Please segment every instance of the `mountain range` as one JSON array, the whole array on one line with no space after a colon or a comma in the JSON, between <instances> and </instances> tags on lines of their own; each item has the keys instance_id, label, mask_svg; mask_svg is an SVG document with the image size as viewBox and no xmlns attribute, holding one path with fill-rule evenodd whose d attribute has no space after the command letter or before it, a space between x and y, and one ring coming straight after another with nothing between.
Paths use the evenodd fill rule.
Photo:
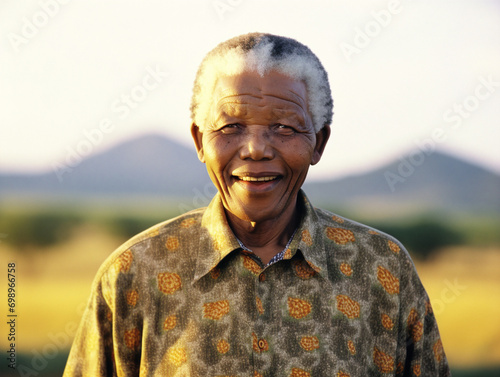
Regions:
<instances>
[{"instance_id":1,"label":"mountain range","mask_svg":"<svg viewBox=\"0 0 500 377\"><path fill-rule=\"evenodd\" d=\"M100 196L117 197L140 196L145 197L150 196L174 199L183 198L203 197L199 204L206 205L215 191L204 166L199 161L194 151L161 135L146 135L123 143L108 150L81 160L71 166L60 164L56 170L40 174L0 174L0 196L5 200L27 197L43 200L47 198L86 198ZM305 182L304 189L310 199L319 206L330 208L346 207L375 212L380 210L395 211L403 209L411 211L468 211L493 213L498 214L500 210L500 175L461 159L438 152L427 155L421 152L408 153L408 157L366 173L333 180Z\"/></svg>"}]
</instances>

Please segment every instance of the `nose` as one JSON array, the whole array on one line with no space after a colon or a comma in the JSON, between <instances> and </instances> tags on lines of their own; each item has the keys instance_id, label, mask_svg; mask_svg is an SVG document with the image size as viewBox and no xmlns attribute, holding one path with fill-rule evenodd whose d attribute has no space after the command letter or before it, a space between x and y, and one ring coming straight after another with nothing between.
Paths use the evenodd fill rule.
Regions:
<instances>
[{"instance_id":1,"label":"nose","mask_svg":"<svg viewBox=\"0 0 500 377\"><path fill-rule=\"evenodd\" d=\"M244 160L246 159L259 160L271 160L274 156L274 149L268 130L258 128L260 129L247 129L247 134L243 140L242 145L240 149L240 158Z\"/></svg>"}]
</instances>

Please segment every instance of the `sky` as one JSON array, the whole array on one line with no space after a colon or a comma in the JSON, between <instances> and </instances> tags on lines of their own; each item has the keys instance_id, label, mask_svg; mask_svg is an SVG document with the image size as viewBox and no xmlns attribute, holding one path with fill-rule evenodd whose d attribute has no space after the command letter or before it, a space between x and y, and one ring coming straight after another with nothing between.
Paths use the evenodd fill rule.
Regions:
<instances>
[{"instance_id":1,"label":"sky","mask_svg":"<svg viewBox=\"0 0 500 377\"><path fill-rule=\"evenodd\" d=\"M146 133L160 133L194 149L189 130L190 122L189 106L193 80L200 61L215 45L234 36L255 31L268 32L292 37L309 46L320 59L328 72L334 100L332 135L321 162L309 171L312 178L331 178L364 172L396 159L422 162L437 150L468 159L500 174L500 1L433 0L361 0L297 1L223 0L177 1L101 0L97 1L46 0L32 1L2 0L0 9L0 172L30 173L50 171L71 160L75 153L81 158L104 151L124 141Z\"/></svg>"}]
</instances>

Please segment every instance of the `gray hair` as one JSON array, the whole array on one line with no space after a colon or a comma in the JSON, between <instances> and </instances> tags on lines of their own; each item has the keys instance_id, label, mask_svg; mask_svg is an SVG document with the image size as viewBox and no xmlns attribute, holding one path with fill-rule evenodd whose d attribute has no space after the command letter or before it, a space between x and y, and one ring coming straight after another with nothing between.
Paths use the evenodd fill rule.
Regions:
<instances>
[{"instance_id":1,"label":"gray hair","mask_svg":"<svg viewBox=\"0 0 500 377\"><path fill-rule=\"evenodd\" d=\"M327 73L318 58L308 47L293 39L270 34L258 33L243 34L221 43L206 55L198 70L194 84L191 106L191 120L203 130L212 104L212 95L219 77L237 75L247 71L255 71L262 76L268 71L274 70L295 79L304 81L307 89L308 111L311 117L316 133L325 126L331 124L333 104Z\"/></svg>"}]
</instances>

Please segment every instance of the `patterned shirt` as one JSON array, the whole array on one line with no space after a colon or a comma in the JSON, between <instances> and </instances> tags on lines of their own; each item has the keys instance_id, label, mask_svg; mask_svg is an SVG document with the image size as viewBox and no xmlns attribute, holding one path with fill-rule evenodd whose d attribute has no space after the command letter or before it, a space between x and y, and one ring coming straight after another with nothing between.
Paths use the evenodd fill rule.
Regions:
<instances>
[{"instance_id":1,"label":"patterned shirt","mask_svg":"<svg viewBox=\"0 0 500 377\"><path fill-rule=\"evenodd\" d=\"M193 211L155 226L133 238L113 253L101 267L95 279L90 300L71 350L64 376L299 376L447 376L449 371L432 308L410 258L401 244L390 236L323 210L315 209L301 191L299 201L303 215L301 223L282 260L265 267L255 256L242 249L228 224L220 197L216 196L207 208Z\"/></svg>"}]
</instances>

